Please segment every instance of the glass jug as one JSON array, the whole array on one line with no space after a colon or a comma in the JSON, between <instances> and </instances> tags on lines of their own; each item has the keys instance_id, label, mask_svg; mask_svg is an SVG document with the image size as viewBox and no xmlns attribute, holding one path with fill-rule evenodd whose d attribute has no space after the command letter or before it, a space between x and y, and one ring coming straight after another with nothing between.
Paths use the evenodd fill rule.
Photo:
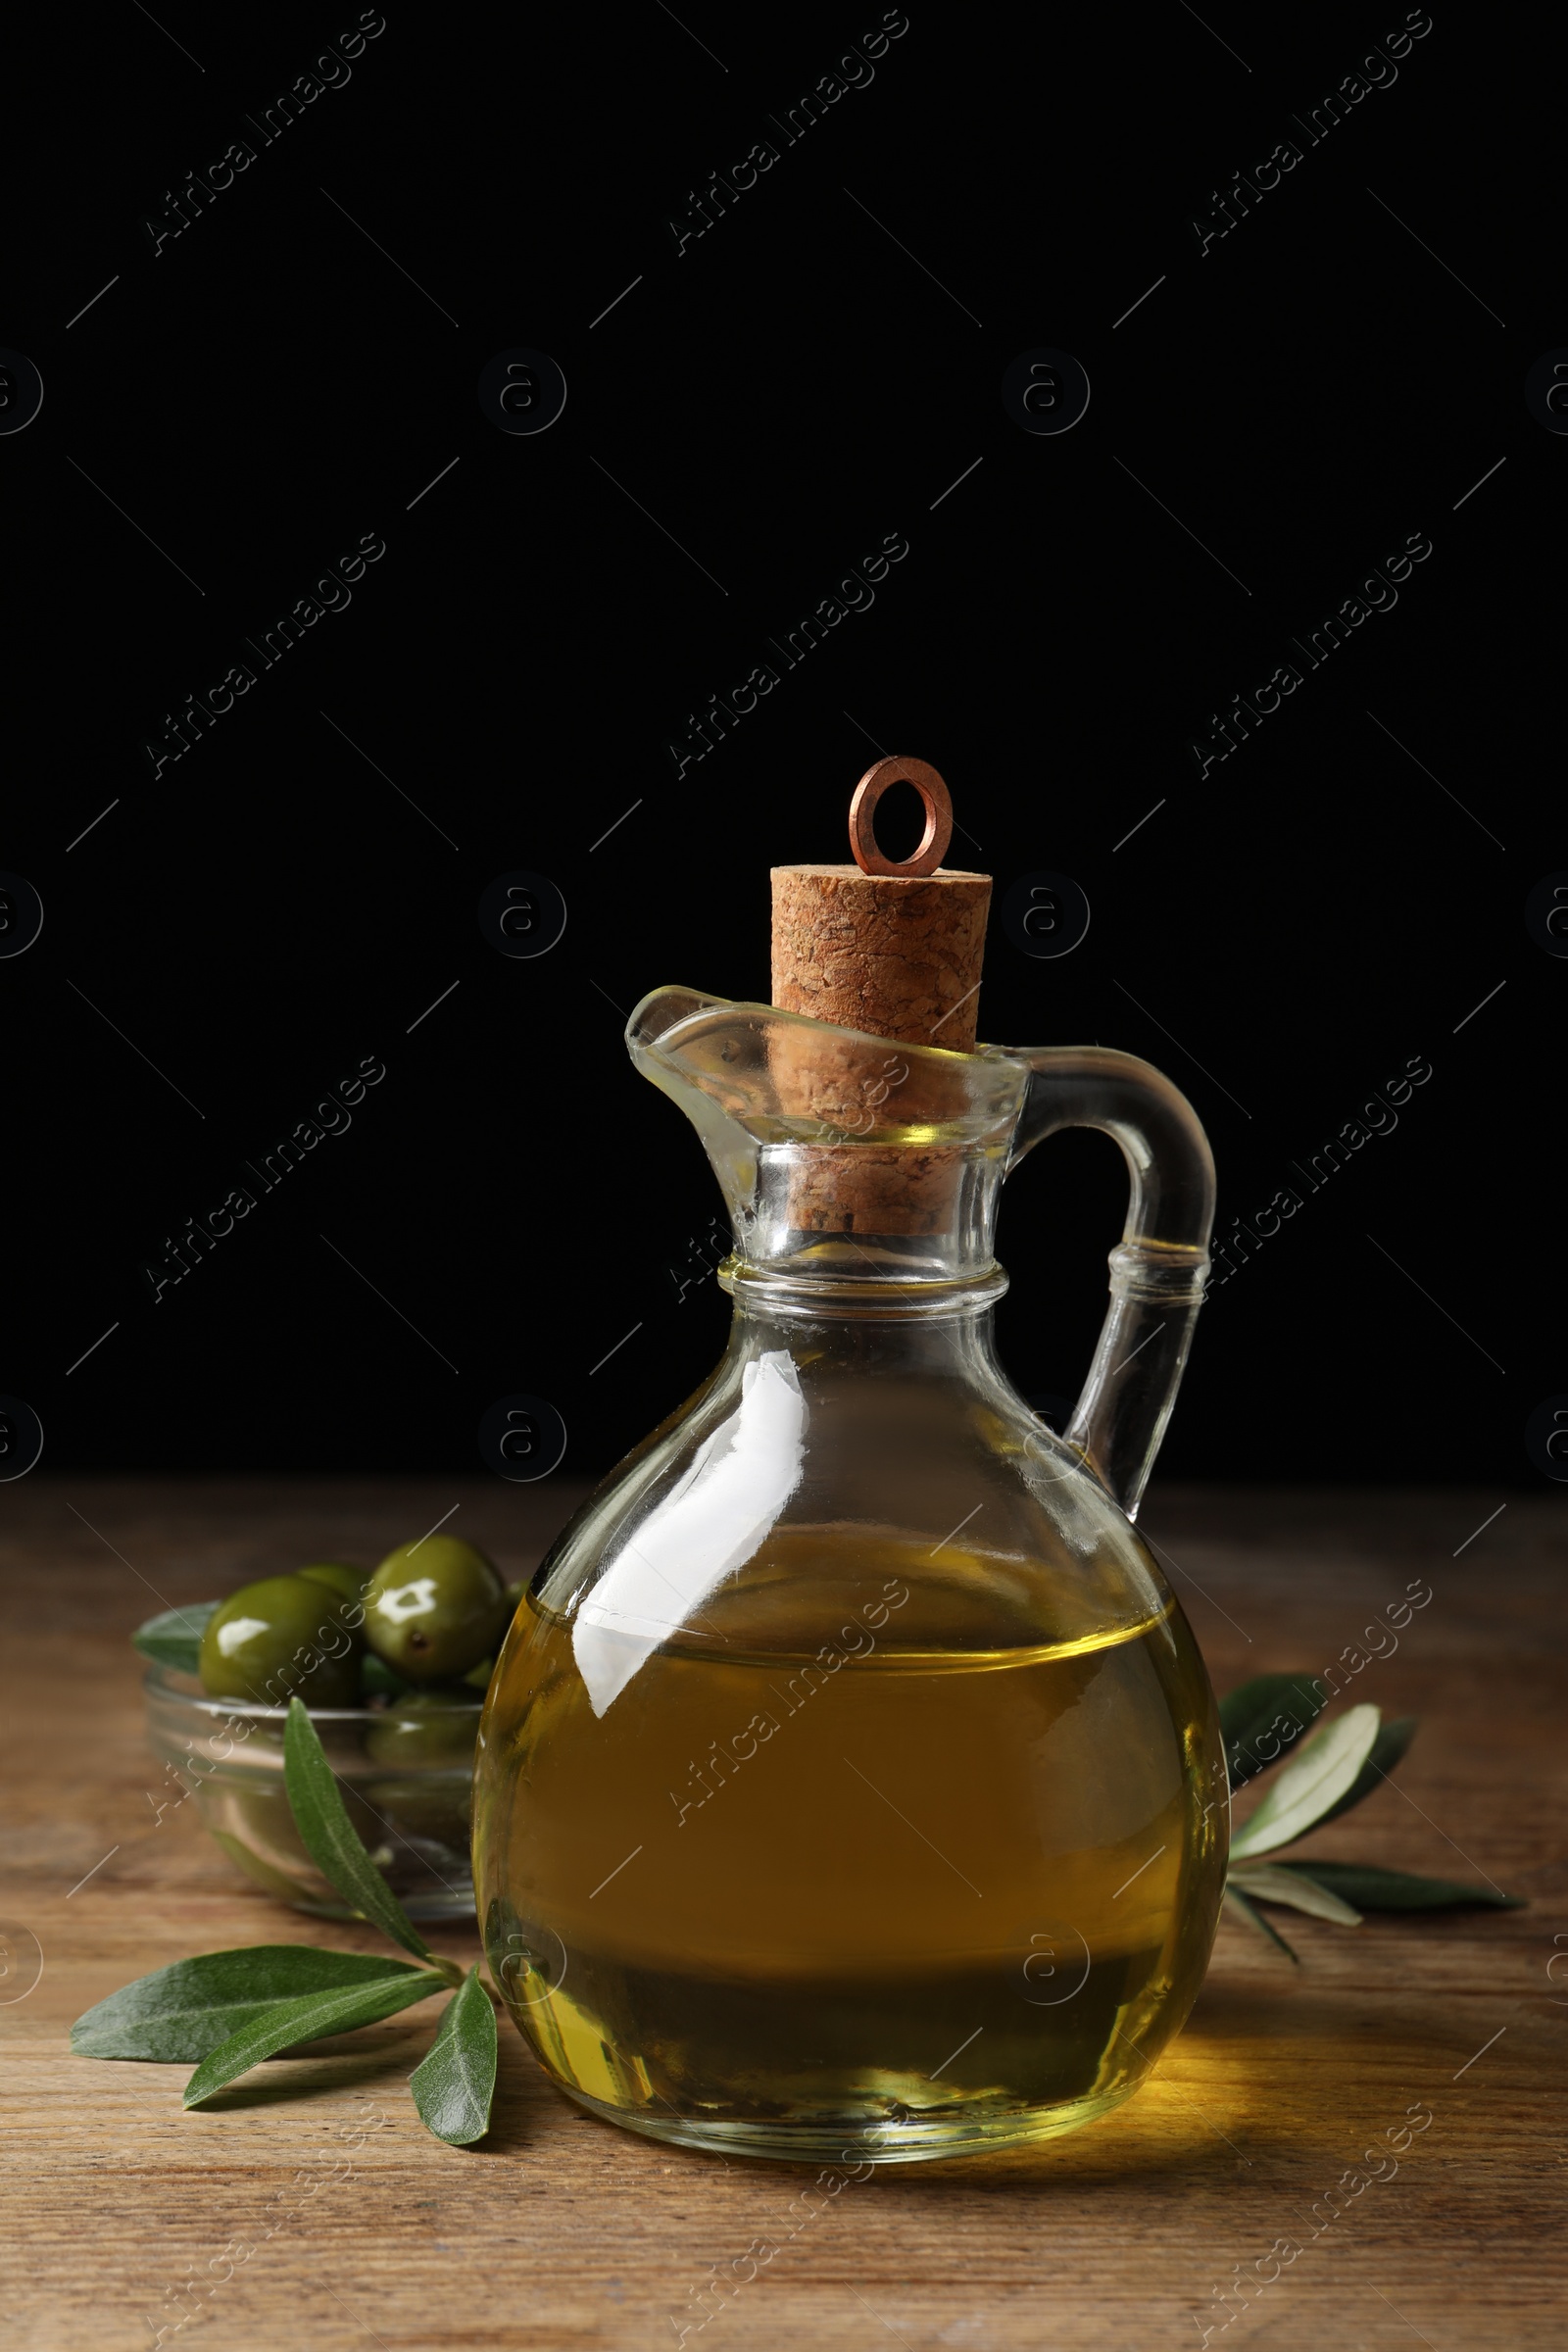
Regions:
<instances>
[{"instance_id":1,"label":"glass jug","mask_svg":"<svg viewBox=\"0 0 1568 2352\"><path fill-rule=\"evenodd\" d=\"M1207 1676L1180 1608L1131 1523L1178 1387L1206 1272L1213 1163L1192 1107L1147 1063L1100 1047L956 1053L904 1046L765 1007L665 987L643 1000L626 1029L633 1060L696 1124L725 1194L735 1245L718 1277L735 1301L730 1347L709 1382L612 1474L562 1533L519 1607L489 1690L476 1769L475 1882L490 1966L515 2022L558 2085L593 2113L662 2139L769 2158L908 2160L1049 2137L1090 2121L1129 2094L1183 2021L1205 1972L1222 1890L1229 1822L1223 1757ZM1002 1179L1040 1139L1068 1124L1102 1128L1121 1145L1132 1181L1124 1240L1111 1254L1111 1303L1083 1397L1060 1440L1012 1392L994 1354L991 1309L1007 1286L991 1245Z\"/></svg>"}]
</instances>

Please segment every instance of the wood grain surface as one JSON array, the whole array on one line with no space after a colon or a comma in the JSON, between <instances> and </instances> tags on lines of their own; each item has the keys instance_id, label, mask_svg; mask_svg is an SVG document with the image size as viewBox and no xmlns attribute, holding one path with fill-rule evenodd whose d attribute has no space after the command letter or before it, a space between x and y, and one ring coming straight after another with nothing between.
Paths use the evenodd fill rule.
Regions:
<instances>
[{"instance_id":1,"label":"wood grain surface","mask_svg":"<svg viewBox=\"0 0 1568 2352\"><path fill-rule=\"evenodd\" d=\"M1322 1669L1415 1577L1434 1589L1393 1654L1357 1675L1353 1692L1423 1723L1396 1784L1322 1835L1313 1851L1503 1886L1531 1908L1371 1921L1354 1932L1280 1913L1302 1958L1296 1970L1227 1925L1194 2018L1138 2095L1102 2123L1049 2148L885 2170L804 2208L795 2167L720 2161L644 2141L580 2114L550 2087L505 2022L495 2130L470 2153L437 2144L416 2122L406 2082L433 2033L433 2009L261 2068L200 2114L179 2112L185 2069L72 2058L70 2021L125 1981L185 1954L267 1939L378 1948L370 1933L295 1916L238 1878L186 1805L157 1821L130 1628L159 1604L202 1598L313 1555L371 1559L448 1513L513 1575L528 1570L577 1495L569 1489L374 1482L51 1482L35 1477L1 1491L5 1791L0 1841L8 1975L0 1979L7 2340L31 2351L134 2352L220 2338L231 2352L471 2347L670 2347L694 2319L693 2294L760 2237L779 2251L686 2346L788 2352L794 2347L1164 2347L1375 2348L1559 2347L1566 2342L1563 2129L1568 1956L1568 1757L1562 1734L1565 1540L1562 1502L1549 1495L1503 1498L1483 1493L1157 1492L1145 1516L1222 1690L1261 1669ZM1312 2209L1413 2106L1432 2118L1408 2150L1314 2231ZM1214 2295L1240 2264L1255 2283L1228 2328ZM1279 2239L1301 2250L1261 2285ZM461 1956L472 1939L437 1930L430 1940Z\"/></svg>"}]
</instances>

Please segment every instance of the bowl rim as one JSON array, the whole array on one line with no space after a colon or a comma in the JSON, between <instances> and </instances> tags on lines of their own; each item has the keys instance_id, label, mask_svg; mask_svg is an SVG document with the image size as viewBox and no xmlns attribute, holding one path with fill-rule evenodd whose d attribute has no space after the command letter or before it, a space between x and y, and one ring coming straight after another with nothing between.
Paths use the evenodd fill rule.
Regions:
<instances>
[{"instance_id":1,"label":"bowl rim","mask_svg":"<svg viewBox=\"0 0 1568 2352\"><path fill-rule=\"evenodd\" d=\"M214 1696L199 1689L180 1688L193 1679L156 1660L148 1660L143 1671L143 1691L175 1701L207 1715L286 1724L288 1707L265 1705L259 1702ZM373 1726L385 1722L396 1710L399 1702L391 1699L385 1708L306 1708L313 1722ZM470 1710L477 1714L483 1708L485 1692L474 1690ZM465 1701L450 1712L469 1712L470 1702Z\"/></svg>"}]
</instances>

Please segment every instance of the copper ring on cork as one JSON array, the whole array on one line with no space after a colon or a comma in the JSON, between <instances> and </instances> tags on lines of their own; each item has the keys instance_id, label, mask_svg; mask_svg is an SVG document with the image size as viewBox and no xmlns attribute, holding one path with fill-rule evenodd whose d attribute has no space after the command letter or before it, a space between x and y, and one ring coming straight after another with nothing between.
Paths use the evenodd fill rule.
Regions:
<instances>
[{"instance_id":1,"label":"copper ring on cork","mask_svg":"<svg viewBox=\"0 0 1568 2352\"><path fill-rule=\"evenodd\" d=\"M916 878L930 875L939 868L951 842L953 819L951 799L943 777L931 764L917 759L887 757L875 763L862 775L853 797L849 816L850 843L858 867L868 874ZM874 812L885 790L899 782L907 782L917 791L924 806L926 819L924 832L915 853L902 861L889 860L876 843L873 826Z\"/></svg>"}]
</instances>

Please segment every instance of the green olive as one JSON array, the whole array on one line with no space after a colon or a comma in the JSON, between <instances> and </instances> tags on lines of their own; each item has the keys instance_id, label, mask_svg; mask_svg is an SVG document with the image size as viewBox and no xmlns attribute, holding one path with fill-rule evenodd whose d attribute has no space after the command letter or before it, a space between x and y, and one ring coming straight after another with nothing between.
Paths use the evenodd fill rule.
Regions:
<instances>
[{"instance_id":1,"label":"green olive","mask_svg":"<svg viewBox=\"0 0 1568 2352\"><path fill-rule=\"evenodd\" d=\"M368 1580L363 1571L344 1563L332 1561L308 1565L294 1572L301 1577L335 1591L347 1601L359 1603Z\"/></svg>"},{"instance_id":2,"label":"green olive","mask_svg":"<svg viewBox=\"0 0 1568 2352\"><path fill-rule=\"evenodd\" d=\"M443 1774L415 1779L369 1781L365 1785L364 1797L388 1832L429 1842L446 1851L451 1864L466 1863L471 1844L471 1781Z\"/></svg>"},{"instance_id":3,"label":"green olive","mask_svg":"<svg viewBox=\"0 0 1568 2352\"><path fill-rule=\"evenodd\" d=\"M364 1737L365 1751L373 1762L405 1773L425 1769L459 1769L471 1764L479 1716L476 1694L471 1690L435 1687L394 1699Z\"/></svg>"},{"instance_id":4,"label":"green olive","mask_svg":"<svg viewBox=\"0 0 1568 2352\"><path fill-rule=\"evenodd\" d=\"M366 1632L370 1647L409 1683L427 1684L462 1676L496 1647L506 1611L505 1586L495 1566L477 1549L457 1537L428 1536L393 1551L380 1564L366 1591Z\"/></svg>"},{"instance_id":5,"label":"green olive","mask_svg":"<svg viewBox=\"0 0 1568 2352\"><path fill-rule=\"evenodd\" d=\"M339 1595L298 1575L263 1579L242 1588L220 1606L204 1629L199 1653L199 1672L206 1692L283 1707L295 1693L311 1708L352 1707L359 1701L358 1601L351 1610Z\"/></svg>"},{"instance_id":6,"label":"green olive","mask_svg":"<svg viewBox=\"0 0 1568 2352\"><path fill-rule=\"evenodd\" d=\"M362 1702L373 1706L404 1695L412 1688L402 1677L394 1673L374 1651L367 1647L360 1657L360 1690Z\"/></svg>"}]
</instances>

